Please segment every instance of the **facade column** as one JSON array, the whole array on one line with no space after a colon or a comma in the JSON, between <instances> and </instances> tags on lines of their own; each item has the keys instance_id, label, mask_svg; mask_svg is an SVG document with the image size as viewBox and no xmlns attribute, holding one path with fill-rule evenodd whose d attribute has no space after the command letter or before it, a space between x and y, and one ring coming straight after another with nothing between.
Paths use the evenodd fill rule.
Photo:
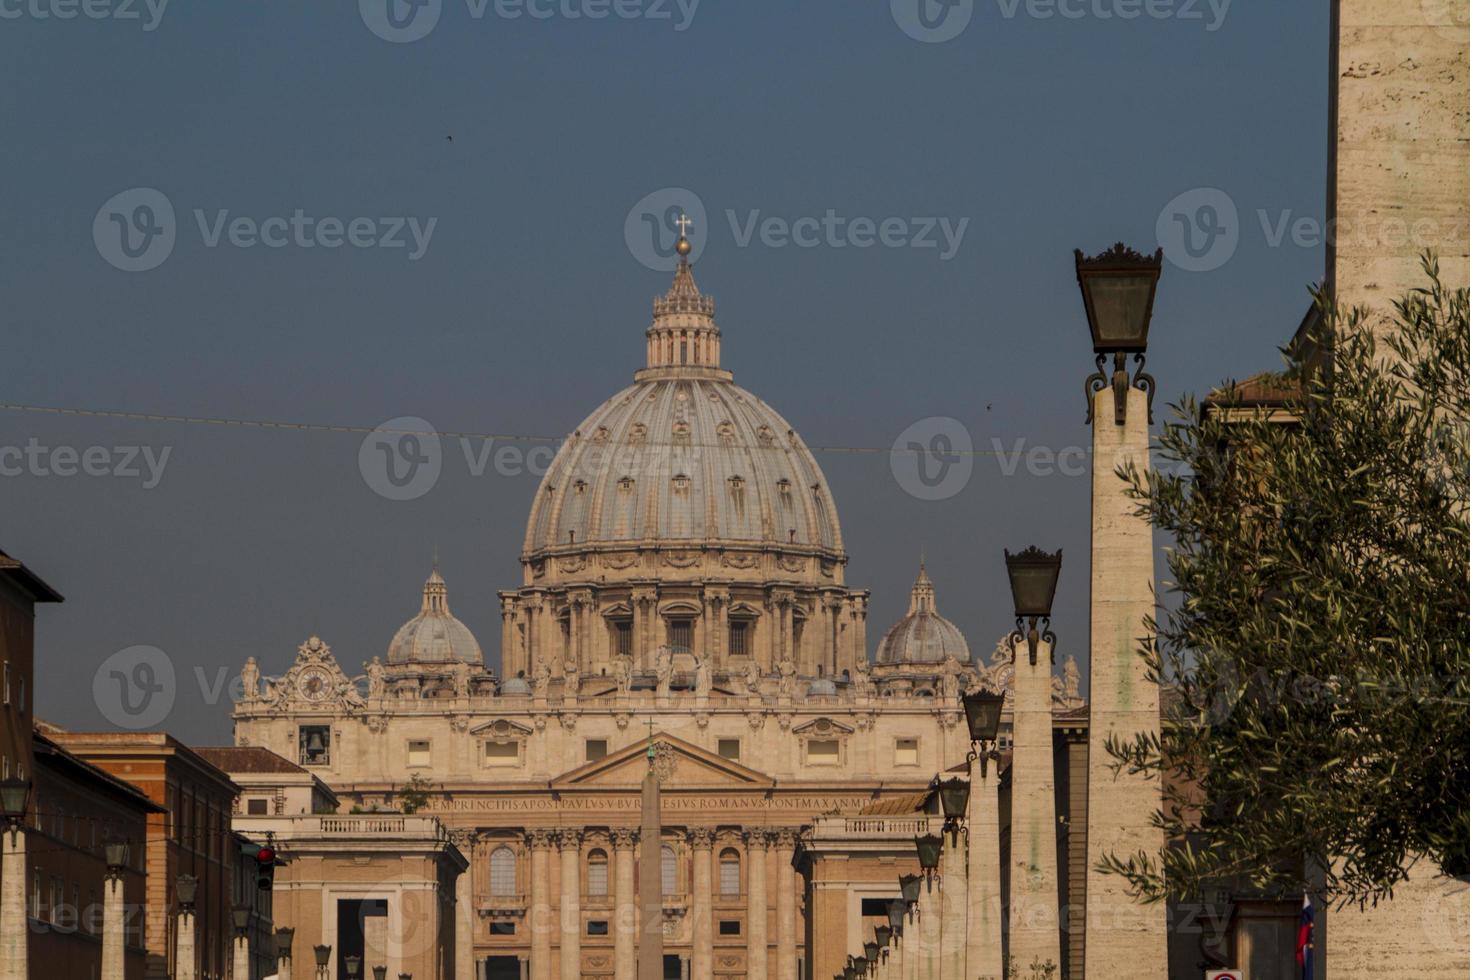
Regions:
<instances>
[{"instance_id":1,"label":"facade column","mask_svg":"<svg viewBox=\"0 0 1470 980\"><path fill-rule=\"evenodd\" d=\"M748 898L747 905L748 958L746 974L747 980L768 980L768 947L767 924L768 903L766 881L766 871L768 836L765 830L746 831L747 881Z\"/></svg>"},{"instance_id":2,"label":"facade column","mask_svg":"<svg viewBox=\"0 0 1470 980\"><path fill-rule=\"evenodd\" d=\"M1150 522L1134 513L1137 505L1116 473L1118 466L1132 465L1145 474L1149 469L1148 395L1139 388L1127 388L1126 423L1116 425L1112 387L1106 387L1093 396L1090 634L1090 701L1086 904L1088 911L1085 970L1089 977L1129 976L1138 980L1163 980L1167 975L1166 911L1162 904L1143 907L1131 898L1125 878L1097 870L1104 855L1161 854L1165 843L1162 829L1152 825L1153 814L1163 805L1160 781L1145 774L1113 773L1105 743L1114 738L1129 744L1140 735L1157 736L1159 729L1159 690L1139 652L1146 630L1145 619L1154 612L1154 543Z\"/></svg>"},{"instance_id":3,"label":"facade column","mask_svg":"<svg viewBox=\"0 0 1470 980\"><path fill-rule=\"evenodd\" d=\"M248 934L241 934L234 937L232 945L233 961L232 980L251 980L251 961Z\"/></svg>"},{"instance_id":4,"label":"facade column","mask_svg":"<svg viewBox=\"0 0 1470 980\"><path fill-rule=\"evenodd\" d=\"M552 980L551 959L551 945L553 918L551 914L549 890L550 876L550 851L553 844L552 832L539 828L528 831L526 840L531 853L531 888L528 920L531 932L530 980Z\"/></svg>"},{"instance_id":5,"label":"facade column","mask_svg":"<svg viewBox=\"0 0 1470 980\"><path fill-rule=\"evenodd\" d=\"M110 868L104 880L101 980L125 980L124 892L124 870Z\"/></svg>"},{"instance_id":6,"label":"facade column","mask_svg":"<svg viewBox=\"0 0 1470 980\"><path fill-rule=\"evenodd\" d=\"M986 758L970 761L970 791L967 822L969 837L967 976L977 980L1003 980L1004 974L1001 938L1001 927L999 781L999 761Z\"/></svg>"},{"instance_id":7,"label":"facade column","mask_svg":"<svg viewBox=\"0 0 1470 980\"><path fill-rule=\"evenodd\" d=\"M697 828L689 833L689 842L692 853L692 903L693 925L692 980L712 980L713 976L712 855L714 836L709 828Z\"/></svg>"},{"instance_id":8,"label":"facade column","mask_svg":"<svg viewBox=\"0 0 1470 980\"><path fill-rule=\"evenodd\" d=\"M796 913L796 875L792 865L796 841L796 832L790 828L777 831L775 851L776 867L775 880L777 915L777 967L775 980L796 980L797 973L796 934L797 930Z\"/></svg>"},{"instance_id":9,"label":"facade column","mask_svg":"<svg viewBox=\"0 0 1470 980\"><path fill-rule=\"evenodd\" d=\"M469 831L458 831L453 833L452 838L467 860L467 868L455 880L455 980L477 980L475 971L473 932L477 917L473 899L473 874L477 864L476 835ZM363 968L365 972L370 968L366 962Z\"/></svg>"},{"instance_id":10,"label":"facade column","mask_svg":"<svg viewBox=\"0 0 1470 980\"><path fill-rule=\"evenodd\" d=\"M959 831L942 831L944 846L941 865L942 887L940 894L942 905L942 976L968 978L972 976L967 968L967 953L968 849L964 833Z\"/></svg>"},{"instance_id":11,"label":"facade column","mask_svg":"<svg viewBox=\"0 0 1470 980\"><path fill-rule=\"evenodd\" d=\"M581 932L582 926L580 905L581 883L581 855L582 835L580 831L563 829L559 835L561 862L561 900L560 904L561 948L561 980L581 980Z\"/></svg>"},{"instance_id":12,"label":"facade column","mask_svg":"<svg viewBox=\"0 0 1470 980\"><path fill-rule=\"evenodd\" d=\"M195 934L196 930L195 915L192 908L182 908L177 915L176 926L175 967L174 980L196 980L197 974L196 943Z\"/></svg>"},{"instance_id":13,"label":"facade column","mask_svg":"<svg viewBox=\"0 0 1470 980\"><path fill-rule=\"evenodd\" d=\"M28 929L26 903L26 882L28 866L26 856L26 829L20 820L0 830L0 836L3 840L3 855L0 859L0 874L3 878L3 892L0 896L0 961L0 976L8 980L23 980L28 977Z\"/></svg>"},{"instance_id":14,"label":"facade column","mask_svg":"<svg viewBox=\"0 0 1470 980\"><path fill-rule=\"evenodd\" d=\"M919 902L919 924L921 952L918 973L919 980L940 980L942 929L940 894L941 883L937 874L921 884L921 896Z\"/></svg>"},{"instance_id":15,"label":"facade column","mask_svg":"<svg viewBox=\"0 0 1470 980\"><path fill-rule=\"evenodd\" d=\"M636 956L637 916L634 855L638 834L634 829L617 828L612 831L614 855L614 948L615 980L636 980Z\"/></svg>"},{"instance_id":16,"label":"facade column","mask_svg":"<svg viewBox=\"0 0 1470 980\"><path fill-rule=\"evenodd\" d=\"M904 964L905 944L903 940L902 931L896 931L890 941L889 953L886 965L886 973L888 980L905 980L905 969Z\"/></svg>"},{"instance_id":17,"label":"facade column","mask_svg":"<svg viewBox=\"0 0 1470 980\"><path fill-rule=\"evenodd\" d=\"M921 929L919 922L917 902L913 907L907 909L905 916L905 938L904 971L900 980L918 980L923 948Z\"/></svg>"},{"instance_id":18,"label":"facade column","mask_svg":"<svg viewBox=\"0 0 1470 980\"><path fill-rule=\"evenodd\" d=\"M1038 645L1034 664L1026 640L1017 638L1011 645L1014 672L1013 745L1011 789L1012 802L1009 913L1009 955L1023 972L1031 971L1032 963L1061 965L1054 766L1051 717L1052 643L1043 638ZM1138 976L1126 971L1103 976Z\"/></svg>"}]
</instances>

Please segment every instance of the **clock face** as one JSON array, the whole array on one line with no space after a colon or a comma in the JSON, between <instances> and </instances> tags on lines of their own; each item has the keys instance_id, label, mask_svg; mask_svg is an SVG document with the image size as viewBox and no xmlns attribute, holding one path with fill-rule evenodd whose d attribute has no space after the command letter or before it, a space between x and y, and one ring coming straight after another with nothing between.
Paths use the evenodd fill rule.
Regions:
<instances>
[{"instance_id":1,"label":"clock face","mask_svg":"<svg viewBox=\"0 0 1470 980\"><path fill-rule=\"evenodd\" d=\"M330 694L330 679L327 673L319 668L312 668L303 671L298 677L298 687L304 697L312 701L322 701Z\"/></svg>"}]
</instances>

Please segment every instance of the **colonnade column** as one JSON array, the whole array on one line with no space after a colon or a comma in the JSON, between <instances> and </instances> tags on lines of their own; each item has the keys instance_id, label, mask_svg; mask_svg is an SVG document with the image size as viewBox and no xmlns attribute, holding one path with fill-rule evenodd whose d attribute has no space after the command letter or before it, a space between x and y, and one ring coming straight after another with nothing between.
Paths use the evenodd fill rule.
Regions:
<instances>
[{"instance_id":1,"label":"colonnade column","mask_svg":"<svg viewBox=\"0 0 1470 980\"><path fill-rule=\"evenodd\" d=\"M529 912L528 918L531 934L530 980L552 980L551 961L551 937L553 920L551 915L549 890L550 874L550 851L553 845L553 834L550 830L536 829L527 833L527 843L531 851L531 882Z\"/></svg>"},{"instance_id":2,"label":"colonnade column","mask_svg":"<svg viewBox=\"0 0 1470 980\"><path fill-rule=\"evenodd\" d=\"M941 958L942 928L940 882L938 875L931 875L921 886L920 910L921 962L919 973L920 980L939 980L941 973Z\"/></svg>"},{"instance_id":3,"label":"colonnade column","mask_svg":"<svg viewBox=\"0 0 1470 980\"><path fill-rule=\"evenodd\" d=\"M747 861L747 906L748 958L746 974L747 980L767 980L768 947L767 924L768 901L766 884L767 832L763 830L746 831L745 837Z\"/></svg>"},{"instance_id":4,"label":"colonnade column","mask_svg":"<svg viewBox=\"0 0 1470 980\"><path fill-rule=\"evenodd\" d=\"M580 904L581 882L580 877L582 833L576 830L563 829L559 835L561 863L561 899L560 903L561 955L561 968L560 973L562 980L581 980L581 919Z\"/></svg>"},{"instance_id":5,"label":"colonnade column","mask_svg":"<svg viewBox=\"0 0 1470 980\"><path fill-rule=\"evenodd\" d=\"M689 841L692 852L692 901L693 925L692 980L712 980L713 972L712 869L713 832L705 828L696 828L689 833Z\"/></svg>"},{"instance_id":6,"label":"colonnade column","mask_svg":"<svg viewBox=\"0 0 1470 980\"><path fill-rule=\"evenodd\" d=\"M958 828L942 831L944 846L941 867L943 874L943 887L940 894L942 907L942 975L946 977L963 977L968 979L971 975L967 967L967 928L968 878L967 867L968 857L964 831Z\"/></svg>"},{"instance_id":7,"label":"colonnade column","mask_svg":"<svg viewBox=\"0 0 1470 980\"><path fill-rule=\"evenodd\" d=\"M1017 632L1011 643L1014 674L1011 849L1009 909L1009 954L1021 971L1030 971L1033 964L1061 966L1054 763L1051 706L1051 687L1053 643L1040 638L1033 656L1027 641ZM1126 975L1109 972L1102 976Z\"/></svg>"},{"instance_id":8,"label":"colonnade column","mask_svg":"<svg viewBox=\"0 0 1470 980\"><path fill-rule=\"evenodd\" d=\"M631 828L618 828L611 831L614 854L614 958L615 980L636 980L636 946L637 922L634 855L638 834Z\"/></svg>"},{"instance_id":9,"label":"colonnade column","mask_svg":"<svg viewBox=\"0 0 1470 980\"><path fill-rule=\"evenodd\" d=\"M968 806L969 860L969 892L967 958L968 975L976 980L1004 980L1001 934L999 779L999 761L987 757L970 761L970 794Z\"/></svg>"},{"instance_id":10,"label":"colonnade column","mask_svg":"<svg viewBox=\"0 0 1470 980\"><path fill-rule=\"evenodd\" d=\"M775 880L777 912L777 968L775 980L796 980L797 974L796 949L796 875L792 865L795 850L796 832L791 829L780 829L776 835L776 876Z\"/></svg>"}]
</instances>

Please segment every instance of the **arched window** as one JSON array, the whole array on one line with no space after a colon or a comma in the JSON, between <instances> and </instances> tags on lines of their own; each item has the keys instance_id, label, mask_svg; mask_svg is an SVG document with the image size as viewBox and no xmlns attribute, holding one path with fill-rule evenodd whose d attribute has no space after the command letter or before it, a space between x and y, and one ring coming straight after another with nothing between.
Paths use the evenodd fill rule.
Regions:
<instances>
[{"instance_id":1,"label":"arched window","mask_svg":"<svg viewBox=\"0 0 1470 980\"><path fill-rule=\"evenodd\" d=\"M594 849L589 853L588 860L587 883L587 894L591 897L605 897L608 893L608 855L603 849Z\"/></svg>"},{"instance_id":2,"label":"arched window","mask_svg":"<svg viewBox=\"0 0 1470 980\"><path fill-rule=\"evenodd\" d=\"M740 858L738 852L733 849L726 849L721 852L719 860L719 892L721 896L730 897L740 896Z\"/></svg>"},{"instance_id":3,"label":"arched window","mask_svg":"<svg viewBox=\"0 0 1470 980\"><path fill-rule=\"evenodd\" d=\"M490 882L491 894L495 896L513 896L517 894L516 879L516 858L512 848L501 846L493 851L490 857Z\"/></svg>"},{"instance_id":4,"label":"arched window","mask_svg":"<svg viewBox=\"0 0 1470 980\"><path fill-rule=\"evenodd\" d=\"M672 847L664 845L661 851L661 888L664 896L670 896L678 893L678 878L677 855Z\"/></svg>"}]
</instances>

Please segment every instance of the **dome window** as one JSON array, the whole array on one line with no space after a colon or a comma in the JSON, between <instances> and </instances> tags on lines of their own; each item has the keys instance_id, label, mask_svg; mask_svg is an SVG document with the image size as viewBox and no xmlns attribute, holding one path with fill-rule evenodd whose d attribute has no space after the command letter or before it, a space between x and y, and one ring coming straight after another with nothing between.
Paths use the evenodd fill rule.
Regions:
<instances>
[{"instance_id":1,"label":"dome window","mask_svg":"<svg viewBox=\"0 0 1470 980\"><path fill-rule=\"evenodd\" d=\"M646 441L647 431L647 426L641 422L633 425L630 431L630 443L634 445L641 445Z\"/></svg>"},{"instance_id":2,"label":"dome window","mask_svg":"<svg viewBox=\"0 0 1470 980\"><path fill-rule=\"evenodd\" d=\"M681 473L673 477L672 481L672 485L675 492L681 494L687 494L690 488L691 481L687 475Z\"/></svg>"},{"instance_id":3,"label":"dome window","mask_svg":"<svg viewBox=\"0 0 1470 980\"><path fill-rule=\"evenodd\" d=\"M583 480L577 480L573 486L574 492L578 495L584 494L588 486L587 482Z\"/></svg>"},{"instance_id":4,"label":"dome window","mask_svg":"<svg viewBox=\"0 0 1470 980\"><path fill-rule=\"evenodd\" d=\"M605 426L600 426L595 432L593 436L593 441L600 444L607 442L610 437L610 430Z\"/></svg>"},{"instance_id":5,"label":"dome window","mask_svg":"<svg viewBox=\"0 0 1470 980\"><path fill-rule=\"evenodd\" d=\"M775 435L772 429L767 425L763 425L758 429L757 436L761 443L769 445L775 441Z\"/></svg>"},{"instance_id":6,"label":"dome window","mask_svg":"<svg viewBox=\"0 0 1470 980\"><path fill-rule=\"evenodd\" d=\"M625 493L630 492L634 489L635 482L631 476L624 476L618 480L619 490Z\"/></svg>"}]
</instances>

